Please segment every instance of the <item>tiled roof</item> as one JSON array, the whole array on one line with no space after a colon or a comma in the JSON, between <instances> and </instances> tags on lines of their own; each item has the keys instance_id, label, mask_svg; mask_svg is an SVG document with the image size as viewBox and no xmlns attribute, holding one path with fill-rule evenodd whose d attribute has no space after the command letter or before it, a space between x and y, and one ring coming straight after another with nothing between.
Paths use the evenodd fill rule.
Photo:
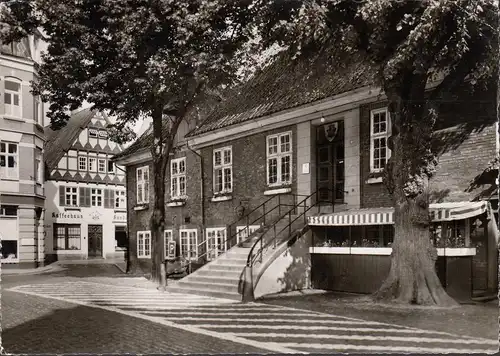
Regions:
<instances>
[{"instance_id":1,"label":"tiled roof","mask_svg":"<svg viewBox=\"0 0 500 356\"><path fill-rule=\"evenodd\" d=\"M187 135L192 136L238 124L284 110L289 109L310 103L375 83L375 69L363 60L362 56L343 53L334 48L320 53L294 60L287 52L279 56L275 61L238 88L230 96L211 112L199 126Z\"/></svg>"},{"instance_id":2,"label":"tiled roof","mask_svg":"<svg viewBox=\"0 0 500 356\"><path fill-rule=\"evenodd\" d=\"M214 103L207 104L205 110L208 114L197 128L188 133L188 137L237 124L277 112L313 102L374 83L374 68L362 61L361 56L353 56L331 50L294 61L287 53L282 54L270 65L255 75L249 81L230 91L225 93L226 99L216 106L214 110L208 110ZM151 131L147 130L140 138L119 154L115 155L114 159L124 157L135 153L150 146L153 141Z\"/></svg>"},{"instance_id":3,"label":"tiled roof","mask_svg":"<svg viewBox=\"0 0 500 356\"><path fill-rule=\"evenodd\" d=\"M58 130L54 131L47 127L45 129L47 140L45 148L45 153L44 157L45 163L49 171L56 167L60 159L64 156L65 152L69 149L82 130L86 127L95 114L90 108L86 108L77 112L72 115L65 126Z\"/></svg>"}]
</instances>

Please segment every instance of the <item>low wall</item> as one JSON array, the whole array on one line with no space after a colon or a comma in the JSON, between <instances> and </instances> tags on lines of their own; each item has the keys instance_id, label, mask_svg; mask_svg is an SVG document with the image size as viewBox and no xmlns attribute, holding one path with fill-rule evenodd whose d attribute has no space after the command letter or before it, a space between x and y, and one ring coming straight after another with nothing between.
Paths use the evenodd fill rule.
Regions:
<instances>
[{"instance_id":1,"label":"low wall","mask_svg":"<svg viewBox=\"0 0 500 356\"><path fill-rule=\"evenodd\" d=\"M254 297L258 298L264 295L290 291L310 288L310 259L309 248L311 245L311 233L309 232L297 240L291 247L286 248L284 252L279 255L269 266L263 274L254 289Z\"/></svg>"}]
</instances>

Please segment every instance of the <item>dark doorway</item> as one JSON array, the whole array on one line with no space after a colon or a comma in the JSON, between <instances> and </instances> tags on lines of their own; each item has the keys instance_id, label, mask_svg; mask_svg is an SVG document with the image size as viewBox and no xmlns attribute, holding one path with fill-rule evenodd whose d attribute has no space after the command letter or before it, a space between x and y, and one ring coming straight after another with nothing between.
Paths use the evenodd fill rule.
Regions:
<instances>
[{"instance_id":1,"label":"dark doorway","mask_svg":"<svg viewBox=\"0 0 500 356\"><path fill-rule=\"evenodd\" d=\"M102 238L103 230L102 225L88 225L88 257L102 257Z\"/></svg>"},{"instance_id":2,"label":"dark doorway","mask_svg":"<svg viewBox=\"0 0 500 356\"><path fill-rule=\"evenodd\" d=\"M344 121L337 121L335 122L320 126L317 129L317 188L319 192L319 201L327 203L344 203Z\"/></svg>"}]
</instances>

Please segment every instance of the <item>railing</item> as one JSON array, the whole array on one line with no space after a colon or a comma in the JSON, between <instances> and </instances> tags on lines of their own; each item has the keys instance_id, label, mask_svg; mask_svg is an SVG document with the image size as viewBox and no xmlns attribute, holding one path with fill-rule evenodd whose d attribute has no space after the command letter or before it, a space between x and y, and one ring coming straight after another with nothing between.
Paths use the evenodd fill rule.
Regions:
<instances>
[{"instance_id":1,"label":"railing","mask_svg":"<svg viewBox=\"0 0 500 356\"><path fill-rule=\"evenodd\" d=\"M269 221L273 221L271 214L277 211L278 221L281 217L281 212L283 207L295 206L295 204L287 204L282 202L282 195L277 195L269 198L246 214L245 216L226 226L225 230L226 232L225 236L221 242L218 237L215 238L214 247L209 249L199 254L197 259L206 262L211 261L212 260L207 258L213 253L214 259L217 258L220 252L224 252L236 245L235 240L240 234L243 235L246 231L246 238L250 238L255 233L261 232ZM258 222L261 227L256 231L250 234L250 227ZM201 243L197 245L197 251L208 243L206 237ZM251 215L260 210L262 208L262 213L252 220ZM299 195L290 193L286 196L294 199L304 195ZM236 226L240 226L243 225L244 229L238 231ZM276 205L272 206L272 200L277 201ZM242 224L242 220L246 220L246 224ZM272 207L268 208L270 204ZM235 233L232 232L234 228Z\"/></svg>"},{"instance_id":2,"label":"railing","mask_svg":"<svg viewBox=\"0 0 500 356\"><path fill-rule=\"evenodd\" d=\"M319 190L307 196L295 205L275 222L272 227L262 234L251 247L247 260L246 266L251 269L257 260L257 258L261 264L264 250L272 244L276 247L278 243L278 239L282 232L288 229L288 237L292 236L292 226L294 222L303 217L305 226L307 223L307 217L306 213L319 204L325 202L325 201L318 199L313 203L312 201L314 197L318 198ZM279 221L288 216L288 224L276 233L276 226ZM296 215L292 221L292 212L296 212L298 207L303 209L302 213ZM264 237L273 229L274 234L264 242ZM254 252L258 245L260 246L254 254ZM308 206L307 202L309 199L311 201ZM325 187L321 190L324 191Z\"/></svg>"}]
</instances>

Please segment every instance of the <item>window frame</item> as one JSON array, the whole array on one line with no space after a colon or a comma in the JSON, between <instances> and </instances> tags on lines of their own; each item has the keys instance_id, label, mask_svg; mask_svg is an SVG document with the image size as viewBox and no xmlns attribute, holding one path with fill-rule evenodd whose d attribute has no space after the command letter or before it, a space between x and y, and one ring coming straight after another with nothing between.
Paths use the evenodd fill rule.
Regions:
<instances>
[{"instance_id":1,"label":"window frame","mask_svg":"<svg viewBox=\"0 0 500 356\"><path fill-rule=\"evenodd\" d=\"M126 191L122 190L115 190L115 194L114 199L115 197L115 203L114 205L116 209L125 209L126 207ZM122 203L123 201L123 205Z\"/></svg>"},{"instance_id":2,"label":"window frame","mask_svg":"<svg viewBox=\"0 0 500 356\"><path fill-rule=\"evenodd\" d=\"M170 193L171 199L181 199L187 197L187 192L186 169L187 171L186 162L186 157L181 157L179 158L171 159L170 164ZM182 194L181 185L181 178L185 179L184 180L184 194ZM184 163L184 168L183 172L180 172L181 163ZM177 172L173 173L174 164L177 165ZM176 182L176 185L174 189L174 182Z\"/></svg>"},{"instance_id":3,"label":"window frame","mask_svg":"<svg viewBox=\"0 0 500 356\"><path fill-rule=\"evenodd\" d=\"M149 167L148 165L136 168L136 200L137 204L145 204L149 203ZM142 193L140 197L139 193L139 186L143 187L142 188ZM144 178L144 172L147 172L147 182ZM148 188L147 195L146 193L146 185ZM141 172L140 176L141 178L139 181L139 172Z\"/></svg>"},{"instance_id":4,"label":"window frame","mask_svg":"<svg viewBox=\"0 0 500 356\"><path fill-rule=\"evenodd\" d=\"M39 96L35 96L34 99L34 120L35 124L39 125L42 127L44 126L43 113L43 102L41 101Z\"/></svg>"},{"instance_id":5,"label":"window frame","mask_svg":"<svg viewBox=\"0 0 500 356\"><path fill-rule=\"evenodd\" d=\"M65 186L65 193L64 198L65 206L72 207L78 207L79 205L79 191L78 187L74 186ZM70 204L68 204L68 196L69 198ZM73 203L73 198L75 202L75 204L73 204Z\"/></svg>"},{"instance_id":6,"label":"window frame","mask_svg":"<svg viewBox=\"0 0 500 356\"><path fill-rule=\"evenodd\" d=\"M106 170L108 174L111 173L115 173L115 166L114 162L109 159L107 161L107 166ZM110 171L110 164L112 168Z\"/></svg>"},{"instance_id":7,"label":"window frame","mask_svg":"<svg viewBox=\"0 0 500 356\"><path fill-rule=\"evenodd\" d=\"M89 172L92 172L97 173L97 157L89 156L87 159L87 167ZM95 163L92 166L91 162Z\"/></svg>"},{"instance_id":8,"label":"window frame","mask_svg":"<svg viewBox=\"0 0 500 356\"><path fill-rule=\"evenodd\" d=\"M137 258L143 258L141 259L151 258L151 234L150 230L145 230L143 231L137 231L137 244L136 249L137 247ZM149 243L149 254L146 254L146 235L148 235ZM142 240L142 244L143 248L142 247L142 252L141 254L141 249L139 248L141 240Z\"/></svg>"},{"instance_id":9,"label":"window frame","mask_svg":"<svg viewBox=\"0 0 500 356\"><path fill-rule=\"evenodd\" d=\"M91 207L102 207L105 205L103 204L104 196L103 189L101 188L90 188L91 190L90 194L91 200ZM99 199L100 197L100 205L97 204L99 201L98 197ZM96 205L94 205L94 199L95 197L95 201ZM99 193L96 191L100 191Z\"/></svg>"},{"instance_id":10,"label":"window frame","mask_svg":"<svg viewBox=\"0 0 500 356\"><path fill-rule=\"evenodd\" d=\"M5 152L2 152L0 147L0 156L5 156L5 167L0 167L0 178L10 180L19 180L19 148L20 146L18 142L4 141L0 141L0 145L3 144L5 145ZM15 165L16 166L8 168L9 162L9 157L13 157ZM9 153L9 149L11 145L15 146L15 154Z\"/></svg>"},{"instance_id":11,"label":"window frame","mask_svg":"<svg viewBox=\"0 0 500 356\"><path fill-rule=\"evenodd\" d=\"M106 159L102 158L98 158L97 161L97 169L98 173L106 173ZM103 170L99 169L101 168L100 164L103 163Z\"/></svg>"},{"instance_id":12,"label":"window frame","mask_svg":"<svg viewBox=\"0 0 500 356\"><path fill-rule=\"evenodd\" d=\"M217 194L225 194L233 192L233 171L232 167L233 161L232 150L232 146L228 146L220 148L213 150L213 191L214 195ZM216 172L219 168L222 172L222 180L221 189L217 191L217 181ZM225 169L230 169L230 188L226 188L226 180ZM224 160L224 153L229 151L230 162L225 164ZM221 158L220 164L216 164L216 154L220 152Z\"/></svg>"},{"instance_id":13,"label":"window frame","mask_svg":"<svg viewBox=\"0 0 500 356\"><path fill-rule=\"evenodd\" d=\"M198 230L196 229L180 229L179 232L179 241L180 249L179 247L180 255L180 256L184 256L184 246L187 246L187 251L185 252L193 252L191 245L190 233L194 232L195 236L195 250L194 248L195 257L194 257L190 254L191 255L186 255L185 258L191 260L197 260L198 258ZM183 233L186 233L187 240L188 244L183 244Z\"/></svg>"},{"instance_id":14,"label":"window frame","mask_svg":"<svg viewBox=\"0 0 500 356\"><path fill-rule=\"evenodd\" d=\"M83 171L87 172L88 164L88 157L83 155L78 155L78 171ZM84 162L84 167L86 168L81 168L82 166L82 162Z\"/></svg>"},{"instance_id":15,"label":"window frame","mask_svg":"<svg viewBox=\"0 0 500 356\"><path fill-rule=\"evenodd\" d=\"M54 223L53 230L53 251L82 251L82 229L81 224ZM78 227L80 235L79 236L79 248L75 249L69 249L69 241L70 237L69 232L69 228L75 228ZM59 237L57 227L64 227L65 232L64 233L64 242L65 248L58 248L57 241ZM75 237L77 236L72 236Z\"/></svg>"},{"instance_id":16,"label":"window frame","mask_svg":"<svg viewBox=\"0 0 500 356\"><path fill-rule=\"evenodd\" d=\"M20 79L13 77L4 77L3 90L4 96L3 100L4 108L4 114L9 117L18 118L23 118L23 97L22 93L23 87L22 82ZM19 84L19 91L16 91L6 88L6 82L10 82L14 83ZM4 94L9 94L11 98L11 103L7 104L5 101L6 95ZM18 95L18 105L14 105L14 95ZM15 114L13 108L15 106L17 106L19 111L18 115ZM7 113L7 107L11 108L9 113Z\"/></svg>"},{"instance_id":17,"label":"window frame","mask_svg":"<svg viewBox=\"0 0 500 356\"><path fill-rule=\"evenodd\" d=\"M388 146L388 140L391 134L391 124L389 112L387 107L382 108L370 110L370 173L378 173L382 172L385 168L375 168L374 160L375 158L375 140L385 138L386 143L385 148L386 152L386 156L385 160L384 167L391 156L391 151ZM379 133L374 133L374 116L381 113L385 113L386 119L386 128L385 132Z\"/></svg>"},{"instance_id":18,"label":"window frame","mask_svg":"<svg viewBox=\"0 0 500 356\"><path fill-rule=\"evenodd\" d=\"M37 184L43 184L43 173L42 156L42 152L40 148L35 149L35 180Z\"/></svg>"},{"instance_id":19,"label":"window frame","mask_svg":"<svg viewBox=\"0 0 500 356\"><path fill-rule=\"evenodd\" d=\"M168 241L174 241L173 234L173 229L165 229L164 232L164 258L167 258L168 254ZM168 239L167 236L167 235L169 235Z\"/></svg>"},{"instance_id":20,"label":"window frame","mask_svg":"<svg viewBox=\"0 0 500 356\"><path fill-rule=\"evenodd\" d=\"M292 184L293 174L293 131L287 131L276 134L266 136L266 182L269 187L277 187ZM284 157L289 157L289 180L285 181L282 180L282 162ZM270 181L270 174L269 163L272 159L276 159L277 165L276 170L277 177L276 178L276 182L272 183ZM283 152L281 148L281 137L285 136L289 136L289 151ZM277 138L277 143L276 152L272 153L268 152L271 145L270 146L269 141L274 138Z\"/></svg>"},{"instance_id":21,"label":"window frame","mask_svg":"<svg viewBox=\"0 0 500 356\"><path fill-rule=\"evenodd\" d=\"M206 257L208 261L212 261L216 259L220 255L227 252L227 227L212 227L205 229L205 236L206 250L207 252ZM213 249L209 250L209 234L214 233L215 235L211 238L215 238L214 246L218 246L219 238L218 233L222 231L224 236L222 236L223 242L223 250L217 249L217 254Z\"/></svg>"},{"instance_id":22,"label":"window frame","mask_svg":"<svg viewBox=\"0 0 500 356\"><path fill-rule=\"evenodd\" d=\"M98 129L94 128L88 128L88 136L89 138L93 138L97 139L98 137ZM94 133L95 133L95 135L91 134Z\"/></svg>"}]
</instances>

